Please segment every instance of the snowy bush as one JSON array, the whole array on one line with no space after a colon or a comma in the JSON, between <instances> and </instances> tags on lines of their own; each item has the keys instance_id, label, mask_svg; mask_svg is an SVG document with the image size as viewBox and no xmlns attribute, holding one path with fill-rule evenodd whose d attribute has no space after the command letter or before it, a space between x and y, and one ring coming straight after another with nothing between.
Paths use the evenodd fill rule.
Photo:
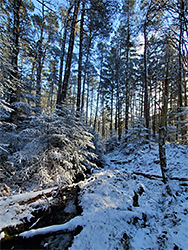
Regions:
<instances>
[{"instance_id":1,"label":"snowy bush","mask_svg":"<svg viewBox=\"0 0 188 250\"><path fill-rule=\"evenodd\" d=\"M98 160L94 143L94 136L89 132L87 127L72 113L67 110L61 111L61 116L54 114L52 115L46 114L30 117L22 123L22 126L11 131L6 131L6 126L1 132L3 135L3 143L8 142L6 157L1 158L3 173L6 177L6 183L11 189L16 187L16 191L23 190L28 190L48 187L56 185L71 184L84 179L88 173L90 173L92 167L95 167ZM8 173L5 166L7 162L11 163L12 167Z\"/></svg>"},{"instance_id":2,"label":"snowy bush","mask_svg":"<svg viewBox=\"0 0 188 250\"><path fill-rule=\"evenodd\" d=\"M145 146L148 142L147 138L146 140L147 130L144 125L144 119L140 117L134 121L130 122L130 127L128 133L123 136L120 143L120 148L124 154L130 154L132 153L140 147Z\"/></svg>"},{"instance_id":3,"label":"snowy bush","mask_svg":"<svg viewBox=\"0 0 188 250\"><path fill-rule=\"evenodd\" d=\"M113 151L117 146L119 146L118 138L115 134L115 136L113 136L109 138L105 141L106 151L107 152Z\"/></svg>"}]
</instances>

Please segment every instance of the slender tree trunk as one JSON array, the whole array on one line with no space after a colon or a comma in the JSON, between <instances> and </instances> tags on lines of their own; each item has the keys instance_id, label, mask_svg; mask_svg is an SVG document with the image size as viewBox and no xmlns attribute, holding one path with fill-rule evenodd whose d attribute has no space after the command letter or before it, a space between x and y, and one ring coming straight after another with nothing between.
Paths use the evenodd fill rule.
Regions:
<instances>
[{"instance_id":1,"label":"slender tree trunk","mask_svg":"<svg viewBox=\"0 0 188 250\"><path fill-rule=\"evenodd\" d=\"M81 97L81 87L82 71L82 63L83 47L83 34L84 32L83 27L84 23L85 7L85 0L83 0L82 5L81 19L80 28L80 39L79 50L79 54L78 71L78 82L77 97L77 101L76 105L77 107L77 111L80 111Z\"/></svg>"},{"instance_id":2,"label":"slender tree trunk","mask_svg":"<svg viewBox=\"0 0 188 250\"><path fill-rule=\"evenodd\" d=\"M111 104L110 119L110 136L114 135L113 134L113 109L114 95L114 86L112 82L111 84Z\"/></svg>"},{"instance_id":3,"label":"slender tree trunk","mask_svg":"<svg viewBox=\"0 0 188 250\"><path fill-rule=\"evenodd\" d=\"M168 169L166 157L165 143L167 131L167 120L168 102L168 94L169 76L169 59L167 56L166 70L166 74L164 83L163 96L163 101L161 113L159 129L159 153L160 163L163 180L164 183L167 183L169 177L168 174Z\"/></svg>"},{"instance_id":4,"label":"slender tree trunk","mask_svg":"<svg viewBox=\"0 0 188 250\"><path fill-rule=\"evenodd\" d=\"M179 42L179 46L178 50L179 54L179 69L178 76L179 74L178 83L178 105L180 108L183 107L182 89L182 75L183 71L182 56L182 46L183 40L182 42L183 38L183 18L184 4L183 0L180 0L180 6L179 21L180 29Z\"/></svg>"},{"instance_id":5,"label":"slender tree trunk","mask_svg":"<svg viewBox=\"0 0 188 250\"><path fill-rule=\"evenodd\" d=\"M54 89L54 83L55 82L51 81L51 86L48 97L47 106L48 107L49 107L52 112L53 103L53 99Z\"/></svg>"},{"instance_id":6,"label":"slender tree trunk","mask_svg":"<svg viewBox=\"0 0 188 250\"><path fill-rule=\"evenodd\" d=\"M82 96L81 109L81 113L83 113L84 105L85 89L86 77L88 66L90 51L92 39L91 32L90 32L89 36L89 40L87 50L86 59L84 67L84 76L83 81L82 92Z\"/></svg>"},{"instance_id":7,"label":"slender tree trunk","mask_svg":"<svg viewBox=\"0 0 188 250\"><path fill-rule=\"evenodd\" d=\"M29 83L29 93L28 104L30 104L30 100L32 92L33 79L35 66L36 63L34 59L32 63L32 68L31 75Z\"/></svg>"},{"instance_id":8,"label":"slender tree trunk","mask_svg":"<svg viewBox=\"0 0 188 250\"><path fill-rule=\"evenodd\" d=\"M154 101L154 105L153 120L153 138L155 138L156 134L156 113L157 105L156 107L157 101L157 83L155 83L155 92Z\"/></svg>"},{"instance_id":9,"label":"slender tree trunk","mask_svg":"<svg viewBox=\"0 0 188 250\"><path fill-rule=\"evenodd\" d=\"M60 59L59 75L58 84L57 101L57 105L61 104L60 103L60 98L62 90L62 79L63 71L63 67L65 52L65 47L67 35L68 26L69 18L70 13L73 7L73 5L70 5L70 6L67 12L64 26L64 32L61 46Z\"/></svg>"},{"instance_id":10,"label":"slender tree trunk","mask_svg":"<svg viewBox=\"0 0 188 250\"><path fill-rule=\"evenodd\" d=\"M125 102L126 100L125 117L125 134L129 133L128 132L128 126L129 110L129 85L130 87L129 78L129 55L130 45L129 47L130 41L130 25L129 21L130 22L129 12L128 10L127 25L128 23L127 38L127 43L126 60L126 88L125 86L126 91Z\"/></svg>"},{"instance_id":11,"label":"slender tree trunk","mask_svg":"<svg viewBox=\"0 0 188 250\"><path fill-rule=\"evenodd\" d=\"M183 123L184 118L183 111L183 98L182 94L183 84L183 52L182 54L183 39L184 33L183 35L184 29L183 25L184 15L184 0L180 0L179 19L179 30L180 34L179 35L179 46L178 50L179 56L179 63L178 82L178 116L177 120L179 120L177 130L178 128L177 134L179 134L180 132L182 144L184 141L184 139L186 131L184 130L186 130Z\"/></svg>"},{"instance_id":12,"label":"slender tree trunk","mask_svg":"<svg viewBox=\"0 0 188 250\"><path fill-rule=\"evenodd\" d=\"M119 80L118 78L117 87L117 124L118 138L120 141L121 137L121 116L120 111L121 113L120 105L120 101L119 90L120 92L119 85Z\"/></svg>"},{"instance_id":13,"label":"slender tree trunk","mask_svg":"<svg viewBox=\"0 0 188 250\"><path fill-rule=\"evenodd\" d=\"M186 72L187 71L183 70L183 74L184 88L184 106L187 107L187 85Z\"/></svg>"},{"instance_id":14,"label":"slender tree trunk","mask_svg":"<svg viewBox=\"0 0 188 250\"><path fill-rule=\"evenodd\" d=\"M116 98L116 104L115 117L115 125L114 125L116 133L118 130L118 105L117 96Z\"/></svg>"},{"instance_id":15,"label":"slender tree trunk","mask_svg":"<svg viewBox=\"0 0 188 250\"><path fill-rule=\"evenodd\" d=\"M126 100L125 115L125 132L127 135L128 131L128 125L129 111L129 98L128 89L128 85L126 88Z\"/></svg>"},{"instance_id":16,"label":"slender tree trunk","mask_svg":"<svg viewBox=\"0 0 188 250\"><path fill-rule=\"evenodd\" d=\"M60 97L60 103L63 102L65 103L67 98L68 83L70 75L70 71L71 67L72 57L74 45L76 29L76 25L78 17L79 8L80 0L75 0L75 4L74 9L73 18L71 26L71 31L69 43L68 53L66 61L65 71L63 83L62 90Z\"/></svg>"},{"instance_id":17,"label":"slender tree trunk","mask_svg":"<svg viewBox=\"0 0 188 250\"><path fill-rule=\"evenodd\" d=\"M146 139L149 139L149 133L150 135L149 126L149 104L148 87L148 73L147 56L147 45L148 47L147 38L147 31L146 29L147 27L145 22L144 27L144 112L145 122L145 126L147 130L147 134Z\"/></svg>"},{"instance_id":18,"label":"slender tree trunk","mask_svg":"<svg viewBox=\"0 0 188 250\"><path fill-rule=\"evenodd\" d=\"M89 107L89 102L90 88L90 82L88 78L88 74L87 76L87 92L86 107L86 125L88 123L88 119Z\"/></svg>"},{"instance_id":19,"label":"slender tree trunk","mask_svg":"<svg viewBox=\"0 0 188 250\"><path fill-rule=\"evenodd\" d=\"M141 95L141 101L140 105L141 109L140 116L143 117L144 109L144 88L142 88Z\"/></svg>"},{"instance_id":20,"label":"slender tree trunk","mask_svg":"<svg viewBox=\"0 0 188 250\"><path fill-rule=\"evenodd\" d=\"M94 129L96 129L96 125L98 113L99 105L101 90L101 78L103 71L103 53L102 55L101 64L100 77L97 93L97 98L96 109L94 123Z\"/></svg>"},{"instance_id":21,"label":"slender tree trunk","mask_svg":"<svg viewBox=\"0 0 188 250\"><path fill-rule=\"evenodd\" d=\"M94 123L94 131L96 129L97 117L98 116L99 102L100 93L101 85L101 79L100 79L97 92L97 96L96 109Z\"/></svg>"},{"instance_id":22,"label":"slender tree trunk","mask_svg":"<svg viewBox=\"0 0 188 250\"><path fill-rule=\"evenodd\" d=\"M93 104L94 94L94 90L93 85L91 91L91 96L90 109L90 127L92 124L92 122L93 118L92 120L93 110Z\"/></svg>"},{"instance_id":23,"label":"slender tree trunk","mask_svg":"<svg viewBox=\"0 0 188 250\"><path fill-rule=\"evenodd\" d=\"M105 113L104 108L105 110L104 99L104 90L103 88L101 99L102 113L102 137L105 137Z\"/></svg>"}]
</instances>

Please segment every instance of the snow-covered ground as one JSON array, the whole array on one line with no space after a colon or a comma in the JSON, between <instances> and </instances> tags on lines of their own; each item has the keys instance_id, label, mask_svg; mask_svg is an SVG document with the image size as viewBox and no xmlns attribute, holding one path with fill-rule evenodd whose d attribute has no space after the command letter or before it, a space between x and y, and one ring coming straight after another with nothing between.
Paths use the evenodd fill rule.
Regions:
<instances>
[{"instance_id":1,"label":"snow-covered ground","mask_svg":"<svg viewBox=\"0 0 188 250\"><path fill-rule=\"evenodd\" d=\"M179 249L188 250L188 200L187 193L188 185L187 181L171 180L169 184L173 194L172 196L167 195L164 184L160 178L151 179L132 173L135 172L150 174L161 175L158 154L157 144L151 144L133 150L133 154L128 154L120 150L116 150L110 153L105 156L106 165L104 169L96 170L89 179L80 182L81 191L79 199L83 210L81 216L76 217L62 226L54 226L43 229L38 229L20 234L26 238L37 234L44 234L45 232L68 229L74 229L78 224L84 228L74 239L71 250L96 250L133 249L137 250L142 249ZM167 158L172 177L177 177L188 178L188 150L187 146L169 144L167 147ZM16 222L16 214L10 215L11 211L11 207L8 202L12 199L15 206L20 198L18 197L0 198L0 221L3 217L3 226L11 224L10 218L11 216L14 225ZM138 204L134 201L137 194ZM22 210L27 211L29 217L29 210Z\"/></svg>"},{"instance_id":2,"label":"snow-covered ground","mask_svg":"<svg viewBox=\"0 0 188 250\"><path fill-rule=\"evenodd\" d=\"M104 169L95 172L93 176L87 182L83 184L82 194L80 199L83 210L83 215L84 227L80 234L76 236L73 244L70 250L84 250L88 249L93 250L112 249L133 249L137 250L142 249L188 249L188 215L187 217L188 208L187 185L183 182L175 180L169 182L172 189L173 197L166 195L164 185L160 179L156 179L152 180L139 175L133 175L133 171L151 174L156 174L161 176L160 167L158 160L158 150L156 144L151 145L142 148L127 156L118 150L106 155L106 161L107 165ZM188 177L188 152L186 146L174 145L167 145L168 164L171 171L172 177ZM134 191L138 192L142 186L144 191L138 198L138 206L133 206L133 201Z\"/></svg>"}]
</instances>

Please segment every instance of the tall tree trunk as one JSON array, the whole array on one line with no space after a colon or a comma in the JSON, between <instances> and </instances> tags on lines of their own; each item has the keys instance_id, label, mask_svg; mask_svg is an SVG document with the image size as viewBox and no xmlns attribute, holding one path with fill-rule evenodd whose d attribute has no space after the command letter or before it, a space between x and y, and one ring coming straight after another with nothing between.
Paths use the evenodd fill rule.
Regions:
<instances>
[{"instance_id":1,"label":"tall tree trunk","mask_svg":"<svg viewBox=\"0 0 188 250\"><path fill-rule=\"evenodd\" d=\"M187 85L186 71L187 70L183 70L183 74L184 88L184 106L187 107L187 88L188 90Z\"/></svg>"},{"instance_id":2,"label":"tall tree trunk","mask_svg":"<svg viewBox=\"0 0 188 250\"><path fill-rule=\"evenodd\" d=\"M77 97L77 101L76 105L77 107L77 111L80 111L81 97L81 87L82 71L82 63L83 47L83 34L84 32L83 27L84 23L85 7L85 0L83 0L82 5L81 19L80 28L80 39L79 50L79 54L78 71L78 80Z\"/></svg>"},{"instance_id":3,"label":"tall tree trunk","mask_svg":"<svg viewBox=\"0 0 188 250\"><path fill-rule=\"evenodd\" d=\"M127 19L127 23L128 27L127 32L127 42L126 59L126 84L125 88L126 90L125 103L126 101L125 106L126 106L125 111L125 134L129 133L128 132L128 126L129 110L129 85L130 87L129 78L129 58L130 42L130 15L129 10L128 8ZM129 4L128 7L129 9Z\"/></svg>"},{"instance_id":4,"label":"tall tree trunk","mask_svg":"<svg viewBox=\"0 0 188 250\"><path fill-rule=\"evenodd\" d=\"M149 139L149 133L150 135L149 126L149 104L148 87L148 73L147 56L147 49L148 51L147 45L148 47L147 38L147 26L145 22L144 27L144 112L145 122L145 126L147 130L147 134L146 139Z\"/></svg>"},{"instance_id":5,"label":"tall tree trunk","mask_svg":"<svg viewBox=\"0 0 188 250\"><path fill-rule=\"evenodd\" d=\"M103 88L101 99L102 113L102 137L105 137L105 113L104 108L105 110L104 99L104 90Z\"/></svg>"},{"instance_id":6,"label":"tall tree trunk","mask_svg":"<svg viewBox=\"0 0 188 250\"><path fill-rule=\"evenodd\" d=\"M65 52L65 47L67 35L68 26L69 18L70 13L73 7L73 5L70 5L70 6L67 12L65 20L64 29L63 37L61 46L60 59L59 75L58 84L57 101L57 105L61 104L60 103L60 99L62 88L62 81L63 67Z\"/></svg>"},{"instance_id":7,"label":"tall tree trunk","mask_svg":"<svg viewBox=\"0 0 188 250\"><path fill-rule=\"evenodd\" d=\"M183 25L184 15L184 0L180 0L179 15L179 42L178 49L179 63L178 68L179 66L178 79L178 116L177 120L179 120L178 123L179 125L177 126L178 132L177 130L177 135L180 134L181 136L181 141L184 142L185 130L183 122L184 118L183 111L183 98L182 94L183 82L183 55L182 51L183 41L183 36L184 29Z\"/></svg>"},{"instance_id":8,"label":"tall tree trunk","mask_svg":"<svg viewBox=\"0 0 188 250\"><path fill-rule=\"evenodd\" d=\"M92 124L92 122L93 118L92 120L93 110L93 106L94 92L94 87L92 86L91 92L91 96L90 109L90 127Z\"/></svg>"},{"instance_id":9,"label":"tall tree trunk","mask_svg":"<svg viewBox=\"0 0 188 250\"><path fill-rule=\"evenodd\" d=\"M89 102L90 88L90 82L88 78L88 74L87 76L87 92L86 107L86 125L88 123L88 119L89 107Z\"/></svg>"},{"instance_id":10,"label":"tall tree trunk","mask_svg":"<svg viewBox=\"0 0 188 250\"><path fill-rule=\"evenodd\" d=\"M18 101L18 63L19 45L19 39L20 33L19 29L20 23L20 18L19 16L20 14L21 0L14 0L13 9L13 27L12 42L13 46L12 47L12 63L13 69L11 72L11 79L14 83L14 88L11 93L10 98L10 104L11 104Z\"/></svg>"},{"instance_id":11,"label":"tall tree trunk","mask_svg":"<svg viewBox=\"0 0 188 250\"><path fill-rule=\"evenodd\" d=\"M113 109L114 95L114 86L112 82L111 84L111 104L110 119L110 134L111 138L113 134Z\"/></svg>"},{"instance_id":12,"label":"tall tree trunk","mask_svg":"<svg viewBox=\"0 0 188 250\"><path fill-rule=\"evenodd\" d=\"M121 137L121 112L120 105L120 101L119 90L120 92L119 84L119 80L118 78L117 87L117 124L118 138L120 141Z\"/></svg>"},{"instance_id":13,"label":"tall tree trunk","mask_svg":"<svg viewBox=\"0 0 188 250\"><path fill-rule=\"evenodd\" d=\"M98 88L97 93L97 98L96 109L94 123L94 129L96 129L96 125L98 113L99 105L101 90L101 77L103 73L103 53L102 55L101 62L100 77Z\"/></svg>"},{"instance_id":14,"label":"tall tree trunk","mask_svg":"<svg viewBox=\"0 0 188 250\"><path fill-rule=\"evenodd\" d=\"M117 96L116 98L116 104L115 117L115 125L114 125L116 133L118 130L118 105Z\"/></svg>"},{"instance_id":15,"label":"tall tree trunk","mask_svg":"<svg viewBox=\"0 0 188 250\"><path fill-rule=\"evenodd\" d=\"M65 103L66 102L68 86L69 76L70 78L70 73L72 58L73 51L75 38L76 29L76 25L78 17L79 8L80 0L75 0L75 4L74 9L73 18L71 26L71 31L69 43L68 53L66 61L65 71L63 83L62 90L60 97L60 103L63 102Z\"/></svg>"},{"instance_id":16,"label":"tall tree trunk","mask_svg":"<svg viewBox=\"0 0 188 250\"><path fill-rule=\"evenodd\" d=\"M155 83L155 89L154 104L153 119L153 138L155 138L156 134L156 116L157 102L157 83Z\"/></svg>"},{"instance_id":17,"label":"tall tree trunk","mask_svg":"<svg viewBox=\"0 0 188 250\"><path fill-rule=\"evenodd\" d=\"M34 73L36 62L37 61L33 60L32 64L31 77L30 75L29 86L29 93L28 104L30 104L30 101L32 93L33 79Z\"/></svg>"},{"instance_id":18,"label":"tall tree trunk","mask_svg":"<svg viewBox=\"0 0 188 250\"><path fill-rule=\"evenodd\" d=\"M98 115L99 103L100 92L101 86L101 79L100 79L97 92L97 98L96 109L94 123L94 127L93 125L95 131L96 128L97 118Z\"/></svg>"},{"instance_id":19,"label":"tall tree trunk","mask_svg":"<svg viewBox=\"0 0 188 250\"><path fill-rule=\"evenodd\" d=\"M85 90L86 76L88 67L88 63L89 59L90 51L92 39L91 31L90 30L89 38L88 47L87 45L86 59L84 67L84 76L83 81L82 92L82 96L81 109L81 113L83 113L84 105Z\"/></svg>"},{"instance_id":20,"label":"tall tree trunk","mask_svg":"<svg viewBox=\"0 0 188 250\"><path fill-rule=\"evenodd\" d=\"M166 156L165 143L167 131L167 120L168 102L168 94L169 76L169 59L167 54L166 72L165 81L164 79L163 97L163 101L161 113L159 128L159 153L160 163L163 180L164 183L167 183L169 176L169 170L167 164Z\"/></svg>"},{"instance_id":21,"label":"tall tree trunk","mask_svg":"<svg viewBox=\"0 0 188 250\"><path fill-rule=\"evenodd\" d=\"M182 89L182 76L183 70L182 55L182 51L183 35L183 18L184 4L183 0L180 0L180 4L179 23L180 28L179 41L179 46L178 50L179 54L179 64L178 81L178 106L181 108L183 106Z\"/></svg>"},{"instance_id":22,"label":"tall tree trunk","mask_svg":"<svg viewBox=\"0 0 188 250\"><path fill-rule=\"evenodd\" d=\"M47 107L50 108L50 109L52 113L53 101L54 87L54 83L55 82L51 81L50 91L49 92L47 104Z\"/></svg>"},{"instance_id":23,"label":"tall tree trunk","mask_svg":"<svg viewBox=\"0 0 188 250\"><path fill-rule=\"evenodd\" d=\"M45 1L43 0L42 3L42 20L41 29L40 40L38 42L37 49L38 49L37 53L36 66L37 73L36 90L36 103L37 113L40 113L41 111L41 83L42 65L42 61L43 53L42 49L43 39L44 26L45 22L45 12L44 14Z\"/></svg>"},{"instance_id":24,"label":"tall tree trunk","mask_svg":"<svg viewBox=\"0 0 188 250\"><path fill-rule=\"evenodd\" d=\"M13 6L13 19L14 17L13 24L12 44L12 66L13 70L11 70L11 74L10 79L13 83L14 86L12 90L11 88L10 100L10 104L12 104L18 101L19 101L19 90L18 92L19 87L18 80L19 82L18 65L19 45L20 29L19 31L20 21L20 14L21 0L15 0ZM18 121L18 112L16 107L14 105L13 110L11 113L11 121L15 123L19 122Z\"/></svg>"}]
</instances>

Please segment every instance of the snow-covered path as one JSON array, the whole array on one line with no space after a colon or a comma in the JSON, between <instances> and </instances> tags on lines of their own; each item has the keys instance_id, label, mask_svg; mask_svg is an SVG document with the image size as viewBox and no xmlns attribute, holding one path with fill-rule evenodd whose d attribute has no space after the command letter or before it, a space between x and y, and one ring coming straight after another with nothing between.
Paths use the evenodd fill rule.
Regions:
<instances>
[{"instance_id":1,"label":"snow-covered path","mask_svg":"<svg viewBox=\"0 0 188 250\"><path fill-rule=\"evenodd\" d=\"M139 162L143 160L146 162L145 169L146 173L156 173L160 176L160 168L154 169L155 165L157 151L150 149L142 159L137 159L133 155L131 161L126 160L130 164L125 164L125 156L118 152L114 152L106 156L107 165L104 169L95 172L93 176L83 184L82 194L80 199L83 210L83 218L84 224L83 229L80 234L75 237L71 250L87 250L103 250L126 249L181 249L186 250L188 245L188 224L187 215L188 201L186 195L187 188L180 181L172 181L170 183L174 193L174 197L170 197L165 194L164 185L161 180L151 180L144 177L131 174L135 169L140 170ZM177 176L185 176L187 169L186 167L187 155L186 151L180 152L171 148L170 154L180 155L175 159L169 159L169 162L174 168L172 172ZM134 192L139 193L139 190L145 190L142 194L138 196L138 206L133 206L133 200ZM177 160L182 168L178 170L177 167Z\"/></svg>"}]
</instances>

